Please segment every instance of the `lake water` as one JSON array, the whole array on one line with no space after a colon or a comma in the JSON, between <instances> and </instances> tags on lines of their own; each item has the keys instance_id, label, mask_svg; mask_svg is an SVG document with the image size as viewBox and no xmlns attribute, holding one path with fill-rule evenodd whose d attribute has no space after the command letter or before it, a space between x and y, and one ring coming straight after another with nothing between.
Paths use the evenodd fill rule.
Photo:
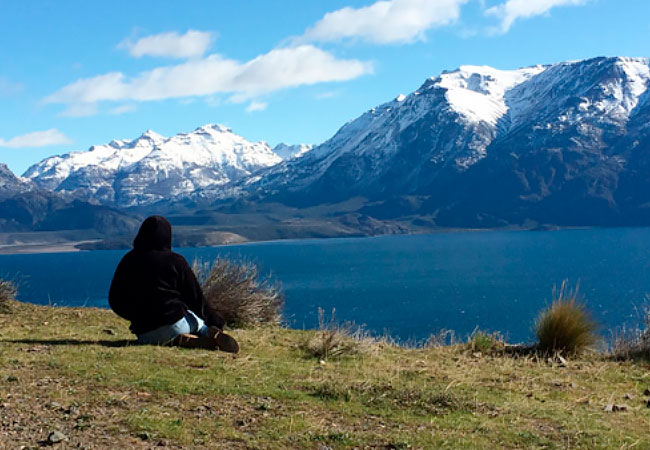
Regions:
<instances>
[{"instance_id":1,"label":"lake water","mask_svg":"<svg viewBox=\"0 0 650 450\"><path fill-rule=\"evenodd\" d=\"M585 300L606 334L608 329L639 318L634 308L643 305L646 293L650 292L650 229L619 228L538 232L468 232L428 235L270 242L223 247L176 249L190 261L196 258L211 259L219 255L252 260L282 283L286 298L285 314L291 327L312 328L317 325L317 310L319 306L329 312L335 307L337 319L353 321L376 333L388 333L403 340L420 340L442 329L452 329L462 336L477 328L502 331L512 342L532 339L531 327L537 312L551 301L553 286L567 279L573 284L579 282ZM0 255L0 277L16 280L20 285L19 299L41 304L107 307L107 291L116 265L126 251L97 251L73 253L25 255Z\"/></svg>"}]
</instances>

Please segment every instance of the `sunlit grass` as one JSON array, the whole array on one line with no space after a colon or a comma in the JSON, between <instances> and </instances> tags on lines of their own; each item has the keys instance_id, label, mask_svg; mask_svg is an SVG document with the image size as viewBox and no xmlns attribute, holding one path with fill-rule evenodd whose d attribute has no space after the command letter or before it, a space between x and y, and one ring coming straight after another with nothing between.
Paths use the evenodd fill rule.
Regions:
<instances>
[{"instance_id":1,"label":"sunlit grass","mask_svg":"<svg viewBox=\"0 0 650 450\"><path fill-rule=\"evenodd\" d=\"M534 355L512 357L488 350L493 340L477 336L473 348L466 344L407 349L379 342L373 352L351 352L322 362L305 351L304 344L318 335L319 331L289 330L274 326L232 331L243 348L239 355L179 348L126 345L132 339L126 323L108 311L96 309L51 308L15 303L12 314L0 314L0 405L0 414L10 418L21 439L11 441L11 446L36 446L54 426L69 437L68 445L95 443L98 448L150 448L161 442L166 445L226 448L318 448L318 444L336 448L367 447L418 448L566 448L641 448L650 447L650 409L645 406L643 392L650 384L646 366L629 362L616 362L594 354L573 358L564 365L556 365ZM605 404L627 404L628 410L618 413L603 412ZM0 436L0 447L9 445Z\"/></svg>"}]
</instances>

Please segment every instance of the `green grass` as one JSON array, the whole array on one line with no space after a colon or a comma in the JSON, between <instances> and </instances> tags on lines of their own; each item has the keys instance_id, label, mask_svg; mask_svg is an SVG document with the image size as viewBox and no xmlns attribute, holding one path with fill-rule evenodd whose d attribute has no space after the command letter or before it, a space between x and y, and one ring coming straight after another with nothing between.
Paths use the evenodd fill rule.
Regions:
<instances>
[{"instance_id":1,"label":"green grass","mask_svg":"<svg viewBox=\"0 0 650 450\"><path fill-rule=\"evenodd\" d=\"M176 348L127 345L132 338L126 323L107 310L55 308L13 303L10 313L0 315L0 448L35 447L54 429L62 431L70 440L65 445L92 444L96 448L148 448L154 445L217 448L318 448L319 444L335 448L585 448L650 448L650 409L642 392L650 387L650 366L641 362L619 362L595 355L576 357L561 365L533 356L514 357L488 351L495 343L485 335L474 335L474 343L416 349L403 348L380 341L375 351L344 354L321 363L305 351L305 345L317 332L268 327L232 331L243 348L239 355ZM628 405L626 411L611 413L603 411L606 404Z\"/></svg>"}]
</instances>

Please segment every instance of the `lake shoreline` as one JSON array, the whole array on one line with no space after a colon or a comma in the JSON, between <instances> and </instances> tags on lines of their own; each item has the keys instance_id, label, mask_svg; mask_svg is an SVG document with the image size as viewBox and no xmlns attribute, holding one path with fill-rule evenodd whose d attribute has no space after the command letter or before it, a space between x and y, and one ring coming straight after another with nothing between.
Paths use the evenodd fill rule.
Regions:
<instances>
[{"instance_id":1,"label":"lake shoreline","mask_svg":"<svg viewBox=\"0 0 650 450\"><path fill-rule=\"evenodd\" d=\"M589 229L598 227L554 227L529 228L519 227L489 228L441 228L418 232L363 235L347 235L318 237L312 236L271 239L248 239L244 241L236 241L213 245L202 245L174 246L174 248L194 248L227 247L238 245L245 245L278 242L291 242L338 239L363 238L372 238L395 235L431 235L488 232L523 231L537 232L542 231L552 231ZM103 248L102 244L106 242L104 238L61 242L21 242L14 244L0 244L0 255L33 254L84 252L106 250L128 250L132 248L122 245Z\"/></svg>"},{"instance_id":2,"label":"lake shoreline","mask_svg":"<svg viewBox=\"0 0 650 450\"><path fill-rule=\"evenodd\" d=\"M0 255L36 254L57 253L67 253L85 251L77 247L80 245L98 242L98 240L84 240L82 241L75 241L59 243L24 243L12 245L0 245Z\"/></svg>"}]
</instances>

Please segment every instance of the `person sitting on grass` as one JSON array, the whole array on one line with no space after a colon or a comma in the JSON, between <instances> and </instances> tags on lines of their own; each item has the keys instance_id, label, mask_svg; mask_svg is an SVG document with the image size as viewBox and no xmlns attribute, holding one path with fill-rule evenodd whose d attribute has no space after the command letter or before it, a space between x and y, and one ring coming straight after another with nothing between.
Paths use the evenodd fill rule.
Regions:
<instances>
[{"instance_id":1,"label":"person sitting on grass","mask_svg":"<svg viewBox=\"0 0 650 450\"><path fill-rule=\"evenodd\" d=\"M233 338L222 331L226 321L220 315L207 306L200 286L191 268L183 256L171 251L172 237L172 229L170 224L164 217L155 215L149 217L143 222L133 243L133 249L124 256L117 267L109 290L109 305L116 314L131 322L130 330L137 335L138 343L158 345L177 345L185 347L215 349L235 353L239 352L239 346Z\"/></svg>"}]
</instances>

